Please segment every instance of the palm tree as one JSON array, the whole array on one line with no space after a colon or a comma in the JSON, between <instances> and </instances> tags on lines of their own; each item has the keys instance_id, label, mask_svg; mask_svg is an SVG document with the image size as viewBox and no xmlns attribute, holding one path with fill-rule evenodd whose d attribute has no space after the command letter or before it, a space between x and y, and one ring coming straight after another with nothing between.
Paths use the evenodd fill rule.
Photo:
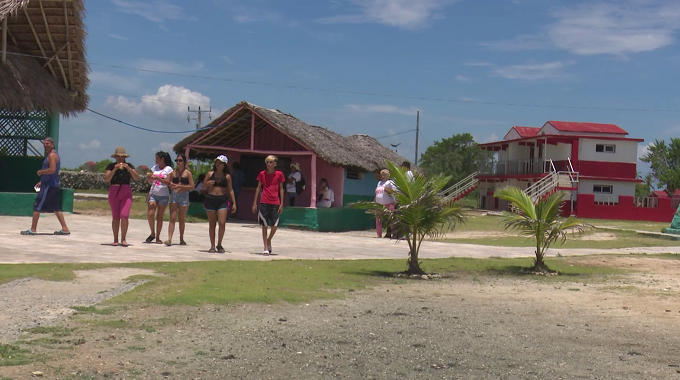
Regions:
<instances>
[{"instance_id":1,"label":"palm tree","mask_svg":"<svg viewBox=\"0 0 680 380\"><path fill-rule=\"evenodd\" d=\"M405 234L409 247L408 269L406 274L424 274L418 260L419 250L423 241L427 238L434 240L459 223L465 222L462 207L445 199L442 193L451 177L440 175L430 178L418 175L409 181L405 170L388 161L388 168L390 172L390 177L398 188L394 195L397 201L398 207L393 211L386 210L382 205L374 202L356 202L353 207L373 210L377 217L383 217L389 225L399 226L399 233Z\"/></svg>"},{"instance_id":2,"label":"palm tree","mask_svg":"<svg viewBox=\"0 0 680 380\"><path fill-rule=\"evenodd\" d=\"M511 202L512 212L505 214L502 224L505 229L512 229L518 231L520 235L535 238L536 247L534 265L530 270L542 272L551 272L543 260L549 246L561 239L562 245L566 240L568 230L577 230L580 234L589 225L571 216L564 218L559 218L560 208L565 196L562 192L553 193L548 198L541 198L532 203L531 197L517 187L510 186L501 189L496 192L495 196Z\"/></svg>"}]
</instances>

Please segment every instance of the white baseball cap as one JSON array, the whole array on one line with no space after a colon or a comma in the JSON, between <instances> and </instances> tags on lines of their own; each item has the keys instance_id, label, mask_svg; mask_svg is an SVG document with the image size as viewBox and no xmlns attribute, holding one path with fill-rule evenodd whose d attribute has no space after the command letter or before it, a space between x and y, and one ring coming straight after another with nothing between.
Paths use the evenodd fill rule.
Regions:
<instances>
[{"instance_id":1,"label":"white baseball cap","mask_svg":"<svg viewBox=\"0 0 680 380\"><path fill-rule=\"evenodd\" d=\"M224 155L220 155L214 160L216 161L218 160L224 163L225 164L229 163L228 162L228 158Z\"/></svg>"}]
</instances>

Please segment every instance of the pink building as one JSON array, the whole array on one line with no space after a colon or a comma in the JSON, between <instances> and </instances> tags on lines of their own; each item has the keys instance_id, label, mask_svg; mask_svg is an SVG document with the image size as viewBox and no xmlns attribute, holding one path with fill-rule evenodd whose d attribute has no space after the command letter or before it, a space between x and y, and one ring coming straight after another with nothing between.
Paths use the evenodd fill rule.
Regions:
<instances>
[{"instance_id":1,"label":"pink building","mask_svg":"<svg viewBox=\"0 0 680 380\"><path fill-rule=\"evenodd\" d=\"M581 217L615 219L662 221L670 222L675 209L671 208L670 201L653 201L635 196L635 185L641 181L636 178L637 146L644 139L628 138L628 133L617 125L608 124L555 121L548 121L541 127L513 126L503 140L479 145L483 149L494 153L493 160L479 169L470 184L476 186L479 191L479 204L481 208L496 210L506 210L508 206L504 201L494 197L496 189L508 186L515 186L522 189L535 198L557 191L567 192L567 201L563 207L564 215L573 214Z\"/></svg>"}]
</instances>

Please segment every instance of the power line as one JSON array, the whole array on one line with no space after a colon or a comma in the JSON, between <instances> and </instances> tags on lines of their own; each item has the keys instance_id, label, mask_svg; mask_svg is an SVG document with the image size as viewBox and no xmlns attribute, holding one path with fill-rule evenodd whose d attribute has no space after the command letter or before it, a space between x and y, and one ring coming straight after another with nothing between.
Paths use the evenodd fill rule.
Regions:
<instances>
[{"instance_id":1,"label":"power line","mask_svg":"<svg viewBox=\"0 0 680 380\"><path fill-rule=\"evenodd\" d=\"M384 138L391 137L407 133L412 132L417 130L415 129L411 129L409 130L400 132L393 134L382 136L381 137L377 137L376 139L380 139Z\"/></svg>"},{"instance_id":2,"label":"power line","mask_svg":"<svg viewBox=\"0 0 680 380\"><path fill-rule=\"evenodd\" d=\"M650 112L680 112L680 109L662 109L607 107L583 106L551 105L541 104L520 103L467 100L429 97L379 93L333 89L292 85L276 83L251 81L228 78L163 71L137 68L118 65L103 64L90 62L89 65L160 74L192 78L205 79L235 83L248 84L272 87L276 87L341 94L358 95L402 99L430 101L445 102L467 104L492 105L518 107L528 107L541 108L595 110L606 111L627 111ZM19 53L7 52L9 54L32 57L36 58L49 59L49 57ZM80 61L72 61L79 63L87 64L86 62Z\"/></svg>"},{"instance_id":3,"label":"power line","mask_svg":"<svg viewBox=\"0 0 680 380\"><path fill-rule=\"evenodd\" d=\"M212 129L218 126L206 127L196 129L181 131L167 131L155 130L143 127L140 127L135 125L115 118L93 110L87 107L86 108L87 110L95 114L105 118L131 127L137 129L150 132L157 133L175 134L186 133L191 133L199 131ZM239 121L251 116L247 115L219 126L227 126Z\"/></svg>"}]
</instances>

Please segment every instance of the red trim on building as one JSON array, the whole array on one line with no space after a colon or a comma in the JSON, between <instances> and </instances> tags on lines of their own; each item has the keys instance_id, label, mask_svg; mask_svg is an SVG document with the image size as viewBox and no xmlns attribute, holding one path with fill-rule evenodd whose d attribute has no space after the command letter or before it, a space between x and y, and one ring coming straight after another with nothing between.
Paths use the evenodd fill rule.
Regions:
<instances>
[{"instance_id":1,"label":"red trim on building","mask_svg":"<svg viewBox=\"0 0 680 380\"><path fill-rule=\"evenodd\" d=\"M621 178L630 180L636 178L637 174L636 167L636 163L609 162L595 161L580 161L580 165L579 176L584 177L615 178Z\"/></svg>"},{"instance_id":2,"label":"red trim on building","mask_svg":"<svg viewBox=\"0 0 680 380\"><path fill-rule=\"evenodd\" d=\"M619 196L619 203L616 205L599 205L595 203L593 194L578 194L576 214L581 218L595 218L604 219L627 220L654 221L671 223L676 210L671 207L671 198L659 198L658 207L636 207L633 196Z\"/></svg>"},{"instance_id":3,"label":"red trim on building","mask_svg":"<svg viewBox=\"0 0 680 380\"><path fill-rule=\"evenodd\" d=\"M510 140L504 140L488 143L478 144L479 148L491 147L499 145L505 145L509 143L523 141L531 141L544 142L547 138L553 146L555 142L568 143L573 143L573 141L581 138L588 139L620 141L644 142L644 139L634 138L587 135L538 135L540 136L522 138Z\"/></svg>"},{"instance_id":4,"label":"red trim on building","mask_svg":"<svg viewBox=\"0 0 680 380\"><path fill-rule=\"evenodd\" d=\"M614 124L608 124L575 122L555 121L547 121L545 125L549 124L559 131L588 133L600 133L617 134L628 135L628 132Z\"/></svg>"}]
</instances>

